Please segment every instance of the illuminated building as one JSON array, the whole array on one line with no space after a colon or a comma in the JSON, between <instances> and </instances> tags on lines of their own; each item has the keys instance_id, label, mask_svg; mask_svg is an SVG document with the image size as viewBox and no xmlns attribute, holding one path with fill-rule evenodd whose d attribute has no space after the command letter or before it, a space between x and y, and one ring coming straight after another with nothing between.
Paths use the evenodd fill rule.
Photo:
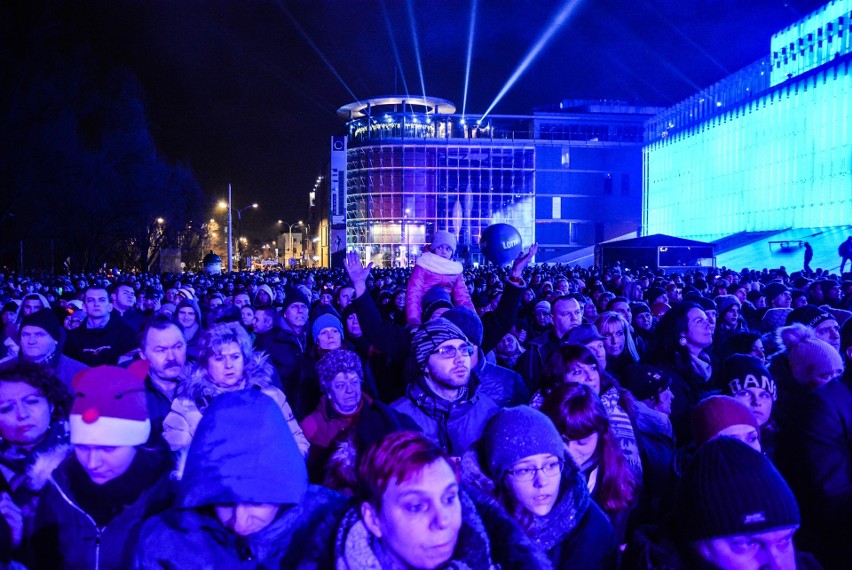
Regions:
<instances>
[{"instance_id":1,"label":"illuminated building","mask_svg":"<svg viewBox=\"0 0 852 570\"><path fill-rule=\"evenodd\" d=\"M852 223L852 75L849 64L852 59L852 0L835 0L773 35L769 55L649 120L645 127L643 231L648 234L663 233L709 241L746 230L750 232L840 226Z\"/></svg>"},{"instance_id":2,"label":"illuminated building","mask_svg":"<svg viewBox=\"0 0 852 570\"><path fill-rule=\"evenodd\" d=\"M493 223L509 223L518 229L525 247L535 241L539 243L538 261L546 261L602 241L638 231L641 212L642 138L644 121L661 109L636 107L617 102L565 101L560 105L523 116L489 115L484 121L477 116L456 114L453 104L443 99L394 96L355 102L338 110L338 115L347 120L348 136L332 138L330 177L330 204L332 265L347 247L378 266L406 266L414 261L436 230L448 230L459 238L458 258L474 263L482 262L477 243L482 230Z\"/></svg>"}]
</instances>

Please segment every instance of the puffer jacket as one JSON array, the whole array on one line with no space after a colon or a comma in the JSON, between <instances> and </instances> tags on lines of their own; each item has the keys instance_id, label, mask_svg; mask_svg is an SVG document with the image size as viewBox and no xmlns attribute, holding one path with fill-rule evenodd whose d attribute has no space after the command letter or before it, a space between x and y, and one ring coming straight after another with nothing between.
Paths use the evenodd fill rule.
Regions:
<instances>
[{"instance_id":1,"label":"puffer jacket","mask_svg":"<svg viewBox=\"0 0 852 570\"><path fill-rule=\"evenodd\" d=\"M472 380L468 386L469 396L456 401L449 401L439 397L427 387L422 377L408 385L406 396L391 404L391 408L412 418L425 435L437 443L449 454L460 457L481 435L486 423L499 409L490 397L478 391Z\"/></svg>"},{"instance_id":2,"label":"puffer jacket","mask_svg":"<svg viewBox=\"0 0 852 570\"><path fill-rule=\"evenodd\" d=\"M284 568L314 569L330 568L334 527L346 508L346 498L330 490L309 484L303 458L275 402L258 390L241 390L220 395L210 405L201 421L189 452L176 506L150 519L141 530L134 563L134 568L145 569L179 568L189 570ZM212 507L240 503L270 504L279 506L278 514L269 525L256 532L243 537L232 532L221 523Z\"/></svg>"},{"instance_id":3,"label":"puffer jacket","mask_svg":"<svg viewBox=\"0 0 852 570\"><path fill-rule=\"evenodd\" d=\"M425 252L418 259L408 283L406 294L406 320L408 325L412 326L421 324L422 302L423 295L434 286L439 286L446 290L455 306L464 306L475 311L471 298L466 286L463 275L463 267L461 263L443 258L430 252Z\"/></svg>"}]
</instances>

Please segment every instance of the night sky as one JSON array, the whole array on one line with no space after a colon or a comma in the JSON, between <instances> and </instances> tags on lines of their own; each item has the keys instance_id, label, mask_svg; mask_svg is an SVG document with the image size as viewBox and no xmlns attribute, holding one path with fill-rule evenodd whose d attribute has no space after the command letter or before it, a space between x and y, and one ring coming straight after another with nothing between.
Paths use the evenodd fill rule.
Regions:
<instances>
[{"instance_id":1,"label":"night sky","mask_svg":"<svg viewBox=\"0 0 852 570\"><path fill-rule=\"evenodd\" d=\"M189 164L211 200L225 195L228 181L233 182L235 207L258 201L261 208L245 217L246 230L265 234L277 218L293 222L307 214L307 195L328 159L329 137L345 132L335 110L354 100L394 93L422 94L412 27L416 31L426 95L452 100L462 112L471 6L470 0L311 0L289 1L245 0L141 1L106 0L66 3L65 15L101 56L132 69L143 86L150 126L159 150L171 160ZM564 98L618 99L643 104L670 105L767 54L771 34L825 3L821 0L590 0L575 2L570 16L512 89L491 112L498 114L529 114L535 107L557 103ZM484 112L529 50L566 3L552 0L501 1L478 0L466 110L473 114ZM396 42L401 67L396 66L392 39Z\"/></svg>"}]
</instances>

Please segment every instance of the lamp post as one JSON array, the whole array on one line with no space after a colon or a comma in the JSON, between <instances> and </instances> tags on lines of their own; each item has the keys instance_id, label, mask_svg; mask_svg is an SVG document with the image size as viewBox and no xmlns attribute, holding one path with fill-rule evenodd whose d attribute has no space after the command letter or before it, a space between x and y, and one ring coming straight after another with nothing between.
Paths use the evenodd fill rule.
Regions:
<instances>
[{"instance_id":1,"label":"lamp post","mask_svg":"<svg viewBox=\"0 0 852 570\"><path fill-rule=\"evenodd\" d=\"M233 250L233 215L232 188L229 182L228 189L228 198L227 202L223 201L219 202L218 206L227 209L227 268L229 273L233 271L233 261L234 257ZM236 210L238 221L238 230L241 234L241 214L246 210L252 208L258 208L258 203L253 203L245 207ZM240 246L238 240L237 247L237 254L239 257Z\"/></svg>"},{"instance_id":2,"label":"lamp post","mask_svg":"<svg viewBox=\"0 0 852 570\"><path fill-rule=\"evenodd\" d=\"M247 206L236 210L237 214L238 222L238 235L237 250L238 268L242 263L240 240L243 240L241 229L241 213L249 209L254 209L258 208L258 203L253 203Z\"/></svg>"},{"instance_id":3,"label":"lamp post","mask_svg":"<svg viewBox=\"0 0 852 570\"><path fill-rule=\"evenodd\" d=\"M306 249L305 245L307 242L306 236L310 236L310 228L311 228L310 224L304 224L303 229L305 230L305 234L301 237L300 241L301 245L301 258L303 263L307 262L306 261L305 251Z\"/></svg>"},{"instance_id":4,"label":"lamp post","mask_svg":"<svg viewBox=\"0 0 852 570\"><path fill-rule=\"evenodd\" d=\"M298 222L290 224L286 224L289 228L288 232L289 234L289 250L288 260L285 265L289 265L289 259L292 259L294 253L292 233L293 226L304 226L303 221L298 221Z\"/></svg>"}]
</instances>

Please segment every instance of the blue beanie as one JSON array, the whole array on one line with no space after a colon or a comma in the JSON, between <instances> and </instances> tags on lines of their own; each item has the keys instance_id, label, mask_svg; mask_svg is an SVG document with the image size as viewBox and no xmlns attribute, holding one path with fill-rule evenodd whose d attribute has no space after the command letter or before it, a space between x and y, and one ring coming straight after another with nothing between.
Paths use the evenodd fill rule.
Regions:
<instances>
[{"instance_id":1,"label":"blue beanie","mask_svg":"<svg viewBox=\"0 0 852 570\"><path fill-rule=\"evenodd\" d=\"M340 333L342 339L344 335L342 323L337 317L330 313L324 313L315 319L312 325L312 337L315 342L321 331L326 328L336 328Z\"/></svg>"},{"instance_id":2,"label":"blue beanie","mask_svg":"<svg viewBox=\"0 0 852 570\"><path fill-rule=\"evenodd\" d=\"M518 461L531 456L541 454L551 454L564 461L564 445L561 437L552 421L541 412L525 405L501 409L488 421L480 440L480 450L484 465L493 480L498 480Z\"/></svg>"}]
</instances>

